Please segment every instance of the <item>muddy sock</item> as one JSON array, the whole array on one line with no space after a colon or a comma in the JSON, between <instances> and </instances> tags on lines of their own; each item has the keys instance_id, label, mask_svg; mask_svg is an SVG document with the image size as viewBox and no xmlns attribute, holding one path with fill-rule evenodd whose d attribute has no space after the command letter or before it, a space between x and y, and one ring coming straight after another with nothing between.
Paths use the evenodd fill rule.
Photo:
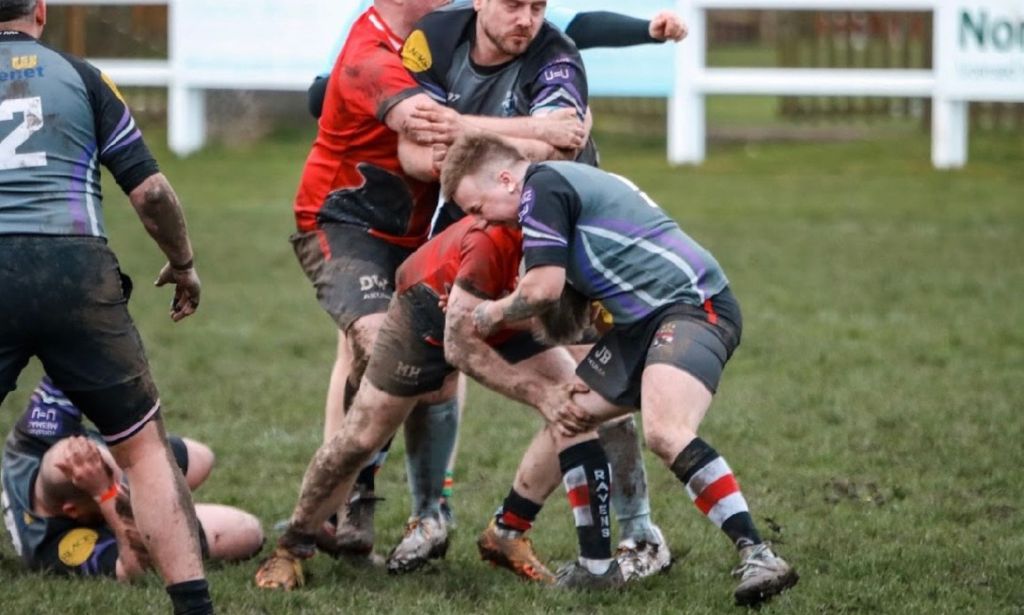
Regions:
<instances>
[{"instance_id":1,"label":"muddy sock","mask_svg":"<svg viewBox=\"0 0 1024 615\"><path fill-rule=\"evenodd\" d=\"M502 505L495 513L496 525L500 535L504 538L517 538L529 530L534 522L542 507L543 503L536 503L520 495L512 488L509 492Z\"/></svg>"},{"instance_id":2,"label":"muddy sock","mask_svg":"<svg viewBox=\"0 0 1024 615\"><path fill-rule=\"evenodd\" d=\"M172 603L174 615L205 615L214 613L213 604L206 579L197 579L167 586L166 591L170 598Z\"/></svg>"},{"instance_id":3,"label":"muddy sock","mask_svg":"<svg viewBox=\"0 0 1024 615\"><path fill-rule=\"evenodd\" d=\"M731 470L725 460L716 451L700 438L696 438L683 449L670 468L685 486L688 494L698 508L707 518L724 532L738 549L757 544L762 542L749 511L747 503Z\"/></svg>"},{"instance_id":4,"label":"muddy sock","mask_svg":"<svg viewBox=\"0 0 1024 615\"><path fill-rule=\"evenodd\" d=\"M604 450L598 440L594 439L571 446L558 454L564 484L575 521L580 549L580 561L600 562L595 566L599 568L611 558L610 501L610 469Z\"/></svg>"}]
</instances>

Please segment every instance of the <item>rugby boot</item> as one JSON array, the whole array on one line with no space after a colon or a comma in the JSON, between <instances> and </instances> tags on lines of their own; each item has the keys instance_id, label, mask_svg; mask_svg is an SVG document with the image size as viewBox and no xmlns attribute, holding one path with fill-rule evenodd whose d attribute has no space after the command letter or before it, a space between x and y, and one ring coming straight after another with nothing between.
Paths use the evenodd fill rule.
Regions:
<instances>
[{"instance_id":1,"label":"rugby boot","mask_svg":"<svg viewBox=\"0 0 1024 615\"><path fill-rule=\"evenodd\" d=\"M609 568L602 574L594 574L577 561L570 562L559 569L556 575L555 587L561 589L586 590L586 591L597 590L620 589L624 586L626 581L616 560L612 559Z\"/></svg>"},{"instance_id":2,"label":"rugby boot","mask_svg":"<svg viewBox=\"0 0 1024 615\"><path fill-rule=\"evenodd\" d=\"M443 520L433 517L417 518L413 517L407 522L405 532L401 541L390 553L386 561L386 567L389 573L394 574L408 573L416 570L427 564L429 560L442 558L446 555L449 544L449 537L447 529Z\"/></svg>"},{"instance_id":3,"label":"rugby boot","mask_svg":"<svg viewBox=\"0 0 1024 615\"><path fill-rule=\"evenodd\" d=\"M658 573L667 571L673 564L669 548L658 526L651 526L651 535L645 540L637 540L633 538L626 538L619 543L614 556L626 582L636 581Z\"/></svg>"},{"instance_id":4,"label":"rugby boot","mask_svg":"<svg viewBox=\"0 0 1024 615\"><path fill-rule=\"evenodd\" d=\"M731 572L733 576L741 580L734 592L736 604L744 606L754 605L765 601L798 583L799 576L794 568L773 552L768 542L741 549L740 554L741 563Z\"/></svg>"},{"instance_id":5,"label":"rugby boot","mask_svg":"<svg viewBox=\"0 0 1024 615\"><path fill-rule=\"evenodd\" d=\"M555 582L555 575L539 560L534 551L531 539L522 535L512 538L502 537L494 518L480 535L477 542L478 549L482 560L490 562L492 565L504 567L524 579L550 585Z\"/></svg>"},{"instance_id":6,"label":"rugby boot","mask_svg":"<svg viewBox=\"0 0 1024 615\"><path fill-rule=\"evenodd\" d=\"M318 545L321 549L335 557L368 558L372 556L375 538L374 519L376 504L382 498L378 498L371 492L359 492L349 501L343 521L339 518L340 522L336 529L333 540L325 540L321 536Z\"/></svg>"},{"instance_id":7,"label":"rugby boot","mask_svg":"<svg viewBox=\"0 0 1024 615\"><path fill-rule=\"evenodd\" d=\"M271 555L262 561L255 575L255 583L257 587L264 589L280 589L288 591L304 585L304 576L300 557L294 555L285 548L277 547Z\"/></svg>"}]
</instances>

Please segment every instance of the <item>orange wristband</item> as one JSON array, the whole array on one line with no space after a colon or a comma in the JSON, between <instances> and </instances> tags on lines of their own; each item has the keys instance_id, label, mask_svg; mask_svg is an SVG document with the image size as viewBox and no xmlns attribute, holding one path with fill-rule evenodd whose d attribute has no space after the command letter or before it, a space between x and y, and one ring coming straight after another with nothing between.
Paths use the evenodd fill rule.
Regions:
<instances>
[{"instance_id":1,"label":"orange wristband","mask_svg":"<svg viewBox=\"0 0 1024 615\"><path fill-rule=\"evenodd\" d=\"M119 486L115 481L106 492L96 498L96 500L99 504L103 504L110 500L115 498L119 492Z\"/></svg>"}]
</instances>

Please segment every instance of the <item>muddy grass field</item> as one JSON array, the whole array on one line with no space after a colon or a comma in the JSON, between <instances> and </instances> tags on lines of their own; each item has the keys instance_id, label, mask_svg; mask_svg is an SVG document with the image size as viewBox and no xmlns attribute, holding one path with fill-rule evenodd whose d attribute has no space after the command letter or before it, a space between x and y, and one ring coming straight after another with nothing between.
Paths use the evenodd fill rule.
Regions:
<instances>
[{"instance_id":1,"label":"muddy grass field","mask_svg":"<svg viewBox=\"0 0 1024 615\"><path fill-rule=\"evenodd\" d=\"M632 179L669 210L723 265L744 310L743 343L730 364L702 434L733 466L762 530L801 572L801 584L763 609L762 613L1024 613L1024 269L1024 145L1018 136L972 135L971 163L965 171L942 173L930 169L927 136L911 130L864 142L716 146L702 169L669 169L664 162L664 143L598 134L605 167ZM218 465L195 499L237 505L259 515L268 531L290 511L303 470L321 437L323 398L336 341L331 322L322 314L286 240L293 227L290 205L310 136L281 136L246 150L213 148L181 162L162 151L162 134L148 137L188 210L205 295L198 316L175 326L165 315L170 294L149 286L162 262L115 185L108 183L106 209L113 246L137 284L132 311L145 339L171 431L204 440L218 453ZM671 572L617 594L572 595L532 587L478 562L474 539L507 490L518 459L538 421L527 410L473 387L464 423L454 499L459 525L448 559L419 574L400 577L319 557L309 566L309 588L288 595L258 592L250 582L257 562L209 569L215 598L221 613L730 613L734 557L725 538L699 515L669 471L647 458L655 515L678 558ZM6 536L0 545L0 611L7 613L166 613L170 607L155 576L134 589L106 581L56 580L21 572ZM408 510L400 439L380 476L379 551L397 542ZM575 556L575 537L564 496L556 491L532 534L541 556L555 563ZM0 410L0 428L6 433L40 374L33 364Z\"/></svg>"}]
</instances>

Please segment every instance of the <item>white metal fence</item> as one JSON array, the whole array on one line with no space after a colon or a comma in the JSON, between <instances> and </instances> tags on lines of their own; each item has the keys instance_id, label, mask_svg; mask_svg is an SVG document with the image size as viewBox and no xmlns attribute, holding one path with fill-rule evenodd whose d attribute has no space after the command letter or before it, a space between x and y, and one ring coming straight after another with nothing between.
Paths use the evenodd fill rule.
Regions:
<instances>
[{"instance_id":1,"label":"white metal fence","mask_svg":"<svg viewBox=\"0 0 1024 615\"><path fill-rule=\"evenodd\" d=\"M706 155L706 95L848 96L919 97L932 99L932 162L937 168L962 167L967 158L968 100L1024 100L1024 0L678 0L677 9L691 29L688 39L676 47L674 68L665 73L674 83L669 103L668 158L676 164L699 164ZM285 2L261 2L253 0L50 0L50 4L97 5L168 5L169 48L167 60L90 59L120 84L168 87L168 138L171 149L182 156L202 147L205 140L205 89L233 89L302 90L321 69L343 25L361 0L289 0ZM706 61L708 9L859 11L916 11L933 13L933 69L709 68ZM624 10L649 11L653 3L634 3Z\"/></svg>"}]
</instances>

